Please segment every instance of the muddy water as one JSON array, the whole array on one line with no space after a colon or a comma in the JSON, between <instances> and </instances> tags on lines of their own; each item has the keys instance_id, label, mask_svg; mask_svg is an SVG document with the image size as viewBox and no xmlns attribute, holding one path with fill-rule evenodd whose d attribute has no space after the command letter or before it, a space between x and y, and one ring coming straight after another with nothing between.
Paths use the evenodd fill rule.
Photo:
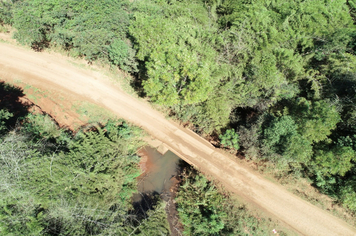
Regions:
<instances>
[{"instance_id":1,"label":"muddy water","mask_svg":"<svg viewBox=\"0 0 356 236\"><path fill-rule=\"evenodd\" d=\"M172 152L168 151L163 155L153 148L149 147L142 148L138 154L141 156L140 167L143 173L138 178L138 192L140 193L133 196L133 205L135 209L135 213L139 216L145 218L147 211L153 208L159 198L163 200L167 203L166 208L167 217L171 230L171 236L181 235L182 227L178 221L178 213L175 206L174 200L179 182L177 178L179 174L181 166L184 162Z\"/></svg>"},{"instance_id":2,"label":"muddy water","mask_svg":"<svg viewBox=\"0 0 356 236\"><path fill-rule=\"evenodd\" d=\"M155 149L151 147L147 146L139 151L138 154L141 156L140 167L143 173L138 177L138 194L134 194L133 199L134 205L141 205L141 211L151 209L151 205L154 205L154 196L163 196L170 192L170 188L177 182L175 177L178 173L178 164L181 159L172 152L168 151L163 155Z\"/></svg>"},{"instance_id":3,"label":"muddy water","mask_svg":"<svg viewBox=\"0 0 356 236\"><path fill-rule=\"evenodd\" d=\"M160 194L164 192L168 192L170 188L174 183L174 178L178 173L178 166L180 158L170 151L168 151L163 155L153 148L149 147L146 147L139 152L142 159L141 164L141 168L144 172L138 179L138 191L142 193L156 193Z\"/></svg>"}]
</instances>

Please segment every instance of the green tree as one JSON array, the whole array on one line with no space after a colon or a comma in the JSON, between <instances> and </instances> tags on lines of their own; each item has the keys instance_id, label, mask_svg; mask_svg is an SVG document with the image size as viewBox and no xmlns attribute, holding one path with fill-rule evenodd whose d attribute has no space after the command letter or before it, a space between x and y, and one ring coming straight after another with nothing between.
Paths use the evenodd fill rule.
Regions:
<instances>
[{"instance_id":1,"label":"green tree","mask_svg":"<svg viewBox=\"0 0 356 236\"><path fill-rule=\"evenodd\" d=\"M353 163L356 159L356 154L354 150L350 147L344 147L336 146L328 150L317 150L314 157L314 163L316 171L317 171L323 175L327 176L334 175L344 176L354 165Z\"/></svg>"},{"instance_id":2,"label":"green tree","mask_svg":"<svg viewBox=\"0 0 356 236\"><path fill-rule=\"evenodd\" d=\"M13 2L11 1L1 1L0 4L0 26L6 24L10 24L11 26L13 19L12 11L13 9Z\"/></svg>"},{"instance_id":3,"label":"green tree","mask_svg":"<svg viewBox=\"0 0 356 236\"><path fill-rule=\"evenodd\" d=\"M146 77L142 84L145 91L152 100L157 103L170 106L177 105L194 104L205 101L209 97L218 81L214 79L213 72L216 66L214 62L216 53L213 47L206 42L212 37L209 33L209 29L204 27L205 21L201 22L191 15L191 7L203 14L207 13L202 5L194 4L183 5L183 3L176 2L172 4L161 2L161 4L157 4L155 8L139 11L134 14L134 20L129 29L130 34L134 37L137 50L137 58L145 63L145 67L147 72ZM157 15L156 8L162 10ZM143 6L148 3L142 3Z\"/></svg>"},{"instance_id":4,"label":"green tree","mask_svg":"<svg viewBox=\"0 0 356 236\"><path fill-rule=\"evenodd\" d=\"M229 129L225 131L225 133L219 136L221 144L227 147L236 149L237 151L240 147L239 146L239 136L237 132L233 129Z\"/></svg>"},{"instance_id":5,"label":"green tree","mask_svg":"<svg viewBox=\"0 0 356 236\"><path fill-rule=\"evenodd\" d=\"M342 202L342 204L351 210L355 212L356 210L356 180L354 176L350 177L352 178L349 178L340 185L340 198Z\"/></svg>"},{"instance_id":6,"label":"green tree","mask_svg":"<svg viewBox=\"0 0 356 236\"><path fill-rule=\"evenodd\" d=\"M218 194L215 188L209 184L209 182L203 177L198 175L194 178L186 179L186 182L182 185L177 197L178 211L182 222L185 228L184 233L188 235L207 235L218 234L224 227L223 218L225 214L220 207L223 202L222 196Z\"/></svg>"},{"instance_id":7,"label":"green tree","mask_svg":"<svg viewBox=\"0 0 356 236\"><path fill-rule=\"evenodd\" d=\"M114 65L118 65L121 69L130 72L137 72L137 64L134 58L135 54L135 52L128 44L123 41L119 39L117 39L110 45L108 51L110 60Z\"/></svg>"},{"instance_id":8,"label":"green tree","mask_svg":"<svg viewBox=\"0 0 356 236\"><path fill-rule=\"evenodd\" d=\"M298 127L294 121L291 116L286 115L278 118L273 118L268 127L264 131L264 138L263 142L265 147L267 147L267 152L272 151L282 155L283 161L287 160L287 163L292 163L294 162L306 164L308 163L312 155L312 148L311 144L302 134L298 133Z\"/></svg>"},{"instance_id":9,"label":"green tree","mask_svg":"<svg viewBox=\"0 0 356 236\"><path fill-rule=\"evenodd\" d=\"M304 98L299 98L297 102L293 107L293 111L292 112L296 122L298 125L298 132L304 136L309 142L319 142L325 140L330 135L332 130L336 128L336 124L340 121L340 115L336 108L336 106L331 104L326 101L309 101Z\"/></svg>"}]
</instances>

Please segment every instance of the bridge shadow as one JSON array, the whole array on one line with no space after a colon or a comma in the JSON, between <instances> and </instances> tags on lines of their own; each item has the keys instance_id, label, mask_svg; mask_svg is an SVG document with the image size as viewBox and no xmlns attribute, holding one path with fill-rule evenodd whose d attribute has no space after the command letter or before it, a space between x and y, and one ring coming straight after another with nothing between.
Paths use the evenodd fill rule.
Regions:
<instances>
[{"instance_id":1,"label":"bridge shadow","mask_svg":"<svg viewBox=\"0 0 356 236\"><path fill-rule=\"evenodd\" d=\"M151 191L153 192L138 193L133 196L133 201L132 206L133 204L133 210L130 210L129 213L131 215L135 215L137 220L140 221L147 218L149 214L147 214L149 210L153 210L157 204L160 200L160 194L155 191Z\"/></svg>"}]
</instances>

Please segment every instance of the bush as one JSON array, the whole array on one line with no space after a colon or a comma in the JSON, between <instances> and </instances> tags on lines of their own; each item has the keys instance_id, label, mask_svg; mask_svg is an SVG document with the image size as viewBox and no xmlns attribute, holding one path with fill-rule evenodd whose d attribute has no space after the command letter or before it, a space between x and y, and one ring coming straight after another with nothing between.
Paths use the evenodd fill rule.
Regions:
<instances>
[{"instance_id":1,"label":"bush","mask_svg":"<svg viewBox=\"0 0 356 236\"><path fill-rule=\"evenodd\" d=\"M12 13L13 3L10 1L0 1L0 26L6 24L11 25L13 20L12 19Z\"/></svg>"},{"instance_id":2,"label":"bush","mask_svg":"<svg viewBox=\"0 0 356 236\"><path fill-rule=\"evenodd\" d=\"M135 60L135 51L125 42L120 39L116 39L109 47L108 51L109 55L109 58L112 64L119 66L122 70L129 72L136 72L137 70L137 63Z\"/></svg>"},{"instance_id":3,"label":"bush","mask_svg":"<svg viewBox=\"0 0 356 236\"><path fill-rule=\"evenodd\" d=\"M221 140L221 144L229 148L233 148L237 150L240 148L239 143L239 136L234 129L228 129L230 130L226 130L225 134L219 136L220 140Z\"/></svg>"},{"instance_id":4,"label":"bush","mask_svg":"<svg viewBox=\"0 0 356 236\"><path fill-rule=\"evenodd\" d=\"M176 201L177 201L179 215L185 228L184 233L186 235L211 235L218 234L224 227L223 218L225 217L226 213L221 210L221 206L223 203L223 199L214 186L204 177L200 175L194 177L192 176L187 177L184 184L180 188Z\"/></svg>"},{"instance_id":5,"label":"bush","mask_svg":"<svg viewBox=\"0 0 356 236\"><path fill-rule=\"evenodd\" d=\"M13 114L8 111L5 109L1 109L0 112L0 133L5 130L7 129L6 121L12 117L13 117Z\"/></svg>"},{"instance_id":6,"label":"bush","mask_svg":"<svg viewBox=\"0 0 356 236\"><path fill-rule=\"evenodd\" d=\"M247 159L253 159L259 156L259 146L258 148L259 140L259 136L260 124L255 124L248 128L243 126L238 129L239 138L241 146L244 148L244 152Z\"/></svg>"},{"instance_id":7,"label":"bush","mask_svg":"<svg viewBox=\"0 0 356 236\"><path fill-rule=\"evenodd\" d=\"M56 124L49 116L45 115L33 114L29 114L26 118L25 122L23 126L24 131L28 133L36 139L51 139L56 138L60 136L62 132L62 130L58 129L57 125Z\"/></svg>"},{"instance_id":8,"label":"bush","mask_svg":"<svg viewBox=\"0 0 356 236\"><path fill-rule=\"evenodd\" d=\"M341 199L343 206L344 206L355 212L356 212L356 178L354 177L352 177L352 178L348 180L343 184L345 186L341 186L340 196L339 198Z\"/></svg>"},{"instance_id":9,"label":"bush","mask_svg":"<svg viewBox=\"0 0 356 236\"><path fill-rule=\"evenodd\" d=\"M233 236L238 235L267 235L271 228L279 228L274 223L262 217L252 215L246 207L229 197L227 192L222 193L216 188L212 182L208 181L205 177L198 173L190 167L183 175L183 185L179 188L176 200L178 207L177 209L179 213L180 219L185 229L183 233L185 235L229 235Z\"/></svg>"}]
</instances>

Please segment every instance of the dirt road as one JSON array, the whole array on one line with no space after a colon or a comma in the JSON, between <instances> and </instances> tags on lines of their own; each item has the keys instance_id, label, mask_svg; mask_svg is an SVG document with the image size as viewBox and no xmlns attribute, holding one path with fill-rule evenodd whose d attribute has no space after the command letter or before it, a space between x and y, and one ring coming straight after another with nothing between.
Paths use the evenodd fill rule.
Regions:
<instances>
[{"instance_id":1,"label":"dirt road","mask_svg":"<svg viewBox=\"0 0 356 236\"><path fill-rule=\"evenodd\" d=\"M230 190L252 202L265 211L277 217L302 235L320 236L335 235L349 236L356 235L356 230L337 218L286 191L282 186L273 183L265 179L258 174L232 160L229 156L222 154L206 141L193 133L166 119L163 115L151 108L149 104L134 98L112 85L106 77L99 73L73 66L61 57L45 53L38 53L0 42L0 79L7 80L19 80L37 87L45 89L58 90L73 94L107 108L117 115L143 128L156 139L161 141L171 150L188 162L196 166L205 173L213 176L220 181Z\"/></svg>"}]
</instances>

